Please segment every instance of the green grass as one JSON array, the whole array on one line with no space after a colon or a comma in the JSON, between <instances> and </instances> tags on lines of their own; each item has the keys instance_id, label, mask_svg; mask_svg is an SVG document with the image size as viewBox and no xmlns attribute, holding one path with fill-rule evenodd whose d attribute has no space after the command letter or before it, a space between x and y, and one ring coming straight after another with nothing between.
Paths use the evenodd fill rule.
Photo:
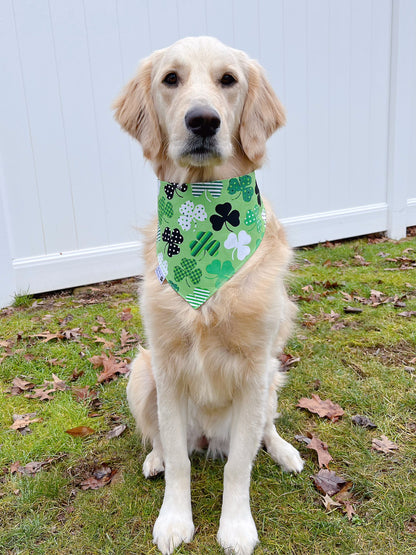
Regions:
<instances>
[{"instance_id":1,"label":"green grass","mask_svg":"<svg viewBox=\"0 0 416 555\"><path fill-rule=\"evenodd\" d=\"M376 243L363 239L297 250L289 287L292 295L300 296L298 326L285 351L301 360L289 370L289 383L281 394L277 426L282 436L298 447L307 464L299 476L282 473L264 451L260 451L252 469L252 509L261 540L255 554L408 554L416 552L416 534L409 523L416 510L416 450L415 375L407 367L416 368L416 319L399 315L404 311L416 311L416 268L399 270L398 256L416 259L416 240ZM164 479L145 480L140 471L146 452L137 434L125 400L125 377L106 384L97 384L97 373L88 359L103 352L102 344L94 342L97 336L114 342L113 353L120 350L120 330L143 335L135 294L135 284L130 280L48 296L17 298L13 308L0 313L0 554L157 554L150 535L163 497ZM179 548L176 553L221 554L215 540L221 508L223 462L196 455L192 457L192 495L196 536L191 544ZM326 511L311 478L318 470L316 455L294 439L294 435L312 432L327 443L333 459L329 467L352 484L353 504L357 514L350 521L341 510ZM102 403L97 409L76 401L71 390L55 392L50 402L7 394L16 375L40 385L54 373L73 387L93 387ZM346 413L336 424L295 407L300 397L314 394L340 404ZM119 471L111 484L97 490L82 490L80 483L103 464ZM392 302L374 306L344 299L344 293L368 299L373 289L388 297L398 296L407 306L395 307ZM41 421L30 425L32 432L25 436L11 429L12 415L36 412ZM10 473L11 464L53 460L34 476ZM371 450L371 441L383 433L400 447L389 456ZM36 334L80 327L81 337L43 342ZM356 414L366 415L379 427L373 431L352 425L351 417ZM90 426L96 433L85 438L72 437L64 431L80 425ZM105 433L121 422L129 426L119 438L107 439ZM332 309L345 327L333 329L335 322L327 319ZM360 314L344 314L347 304L364 309ZM120 317L123 309L130 308L133 318L124 322ZM101 318L114 333L106 334L99 327ZM74 369L84 372L75 382L69 382ZM361 266L355 255L362 256L370 264ZM134 347L122 356L134 357Z\"/></svg>"}]
</instances>

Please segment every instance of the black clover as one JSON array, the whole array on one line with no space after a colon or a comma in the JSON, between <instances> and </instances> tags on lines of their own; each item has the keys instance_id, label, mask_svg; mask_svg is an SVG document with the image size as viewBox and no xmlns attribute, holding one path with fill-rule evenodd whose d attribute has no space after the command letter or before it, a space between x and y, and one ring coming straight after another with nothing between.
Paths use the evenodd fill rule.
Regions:
<instances>
[{"instance_id":1,"label":"black clover","mask_svg":"<svg viewBox=\"0 0 416 555\"><path fill-rule=\"evenodd\" d=\"M182 243L184 239L178 228L176 228L171 231L169 227L166 227L163 232L162 236L162 240L168 244L167 253L168 256L171 257L178 254L180 252L180 248L178 245Z\"/></svg>"},{"instance_id":2,"label":"black clover","mask_svg":"<svg viewBox=\"0 0 416 555\"><path fill-rule=\"evenodd\" d=\"M166 184L164 188L166 196L169 200L171 200L177 190L184 192L188 189L186 184L180 184L170 182Z\"/></svg>"},{"instance_id":3,"label":"black clover","mask_svg":"<svg viewBox=\"0 0 416 555\"><path fill-rule=\"evenodd\" d=\"M257 194L257 201L259 206L263 205L262 204L260 192L260 191L256 180L255 191L256 196Z\"/></svg>"},{"instance_id":4,"label":"black clover","mask_svg":"<svg viewBox=\"0 0 416 555\"><path fill-rule=\"evenodd\" d=\"M216 205L215 210L219 215L213 214L210 219L212 226L215 231L220 231L225 223L228 230L227 221L232 227L237 227L240 223L240 215L238 210L232 210L232 205L227 202L225 203Z\"/></svg>"}]
</instances>

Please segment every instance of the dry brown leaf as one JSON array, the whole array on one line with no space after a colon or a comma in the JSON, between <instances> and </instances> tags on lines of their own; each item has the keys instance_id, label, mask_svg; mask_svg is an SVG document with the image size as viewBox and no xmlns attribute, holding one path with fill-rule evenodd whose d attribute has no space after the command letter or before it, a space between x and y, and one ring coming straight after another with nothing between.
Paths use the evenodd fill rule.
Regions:
<instances>
[{"instance_id":1,"label":"dry brown leaf","mask_svg":"<svg viewBox=\"0 0 416 555\"><path fill-rule=\"evenodd\" d=\"M327 511L329 511L333 509L333 508L337 508L342 506L341 503L335 501L327 494L324 496L322 496L322 501Z\"/></svg>"},{"instance_id":2,"label":"dry brown leaf","mask_svg":"<svg viewBox=\"0 0 416 555\"><path fill-rule=\"evenodd\" d=\"M36 413L28 413L21 415L13 414L12 419L13 417L13 424L9 427L12 429L21 431L26 428L32 423L41 421L41 418L36 418Z\"/></svg>"},{"instance_id":3,"label":"dry brown leaf","mask_svg":"<svg viewBox=\"0 0 416 555\"><path fill-rule=\"evenodd\" d=\"M388 454L395 450L399 449L398 445L397 445L388 439L385 435L381 435L381 439L374 438L372 441L372 449L378 451Z\"/></svg>"},{"instance_id":4,"label":"dry brown leaf","mask_svg":"<svg viewBox=\"0 0 416 555\"><path fill-rule=\"evenodd\" d=\"M133 315L131 313L131 308L127 307L125 308L123 308L122 312L118 314L119 317L121 321L127 321L132 319L133 317Z\"/></svg>"},{"instance_id":5,"label":"dry brown leaf","mask_svg":"<svg viewBox=\"0 0 416 555\"><path fill-rule=\"evenodd\" d=\"M80 426L67 430L65 430L65 432L74 437L85 437L95 433L95 430L87 426Z\"/></svg>"},{"instance_id":6,"label":"dry brown leaf","mask_svg":"<svg viewBox=\"0 0 416 555\"><path fill-rule=\"evenodd\" d=\"M312 438L307 447L309 449L315 450L318 456L318 460L319 468L322 468L324 465L327 469L330 461L334 459L332 457L328 451L328 445L317 437L312 434Z\"/></svg>"},{"instance_id":7,"label":"dry brown leaf","mask_svg":"<svg viewBox=\"0 0 416 555\"><path fill-rule=\"evenodd\" d=\"M103 348L107 349L111 349L114 348L114 342L106 340L105 338L100 338L102 337L95 336L94 342L97 343L101 343L103 344Z\"/></svg>"},{"instance_id":8,"label":"dry brown leaf","mask_svg":"<svg viewBox=\"0 0 416 555\"><path fill-rule=\"evenodd\" d=\"M103 370L101 374L97 377L97 382L100 383L113 380L117 377L117 374L125 374L129 372L126 361L119 361L112 355L109 357L104 354L100 356L93 357L89 359L93 364L96 369L100 366L103 366Z\"/></svg>"},{"instance_id":9,"label":"dry brown leaf","mask_svg":"<svg viewBox=\"0 0 416 555\"><path fill-rule=\"evenodd\" d=\"M120 424L107 433L106 436L107 439L112 439L119 436L126 430L127 426L124 424Z\"/></svg>"},{"instance_id":10,"label":"dry brown leaf","mask_svg":"<svg viewBox=\"0 0 416 555\"><path fill-rule=\"evenodd\" d=\"M304 408L312 412L317 414L321 417L325 417L329 418L332 422L336 422L344 413L343 409L339 405L334 403L328 399L324 401L316 394L312 394L312 399L306 398L301 398L296 406L300 408Z\"/></svg>"},{"instance_id":11,"label":"dry brown leaf","mask_svg":"<svg viewBox=\"0 0 416 555\"><path fill-rule=\"evenodd\" d=\"M331 496L339 492L346 483L344 479L337 476L335 472L325 469L321 469L315 476L311 476L318 490L325 494Z\"/></svg>"},{"instance_id":12,"label":"dry brown leaf","mask_svg":"<svg viewBox=\"0 0 416 555\"><path fill-rule=\"evenodd\" d=\"M104 466L94 471L93 475L88 478L80 483L81 488L84 490L93 489L97 489L102 487L111 483L112 480L118 471Z\"/></svg>"},{"instance_id":13,"label":"dry brown leaf","mask_svg":"<svg viewBox=\"0 0 416 555\"><path fill-rule=\"evenodd\" d=\"M288 353L281 353L277 358L279 359L280 363L280 369L283 371L287 371L289 370L291 366L300 361L300 357L294 357L292 354Z\"/></svg>"},{"instance_id":14,"label":"dry brown leaf","mask_svg":"<svg viewBox=\"0 0 416 555\"><path fill-rule=\"evenodd\" d=\"M12 383L12 387L10 391L10 394L14 396L21 394L23 391L27 391L32 389L36 386L33 383L29 382L18 377L17 377L13 379Z\"/></svg>"}]
</instances>

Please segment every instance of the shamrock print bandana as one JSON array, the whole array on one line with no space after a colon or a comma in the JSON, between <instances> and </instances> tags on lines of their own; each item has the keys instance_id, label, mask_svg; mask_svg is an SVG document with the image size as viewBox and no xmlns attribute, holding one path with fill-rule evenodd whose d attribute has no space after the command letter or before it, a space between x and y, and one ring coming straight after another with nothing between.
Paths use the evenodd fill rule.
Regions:
<instances>
[{"instance_id":1,"label":"shamrock print bandana","mask_svg":"<svg viewBox=\"0 0 416 555\"><path fill-rule=\"evenodd\" d=\"M198 308L210 298L221 286L235 274L257 249L264 235L266 222L265 212L254 172L247 175L220 181L185 184L160 181L158 209L157 255L159 264L156 270L156 274L161 283L165 281L194 308Z\"/></svg>"}]
</instances>

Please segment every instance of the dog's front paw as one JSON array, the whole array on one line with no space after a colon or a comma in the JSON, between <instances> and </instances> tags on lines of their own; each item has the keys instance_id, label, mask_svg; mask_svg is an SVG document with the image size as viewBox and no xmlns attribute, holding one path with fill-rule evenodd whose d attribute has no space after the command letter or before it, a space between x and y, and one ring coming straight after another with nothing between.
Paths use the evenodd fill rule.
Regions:
<instances>
[{"instance_id":1,"label":"dog's front paw","mask_svg":"<svg viewBox=\"0 0 416 555\"><path fill-rule=\"evenodd\" d=\"M284 441L285 445L280 446L276 452L272 454L273 459L279 464L284 471L289 472L299 473L303 470L304 462L299 453L297 449L290 444Z\"/></svg>"},{"instance_id":2,"label":"dog's front paw","mask_svg":"<svg viewBox=\"0 0 416 555\"><path fill-rule=\"evenodd\" d=\"M163 555L169 555L183 542L188 543L192 540L194 533L194 527L191 516L184 514L177 510L167 511L163 506L153 528L153 542L156 543L159 549Z\"/></svg>"},{"instance_id":3,"label":"dog's front paw","mask_svg":"<svg viewBox=\"0 0 416 555\"><path fill-rule=\"evenodd\" d=\"M219 530L217 536L217 541L224 548L226 555L251 555L258 541L258 537L257 532L253 518L251 517L243 519L239 518L221 518Z\"/></svg>"},{"instance_id":4,"label":"dog's front paw","mask_svg":"<svg viewBox=\"0 0 416 555\"><path fill-rule=\"evenodd\" d=\"M153 477L160 473L164 471L164 462L162 457L160 457L158 453L153 449L147 456L144 462L143 467L143 473L146 479L147 478Z\"/></svg>"}]
</instances>

